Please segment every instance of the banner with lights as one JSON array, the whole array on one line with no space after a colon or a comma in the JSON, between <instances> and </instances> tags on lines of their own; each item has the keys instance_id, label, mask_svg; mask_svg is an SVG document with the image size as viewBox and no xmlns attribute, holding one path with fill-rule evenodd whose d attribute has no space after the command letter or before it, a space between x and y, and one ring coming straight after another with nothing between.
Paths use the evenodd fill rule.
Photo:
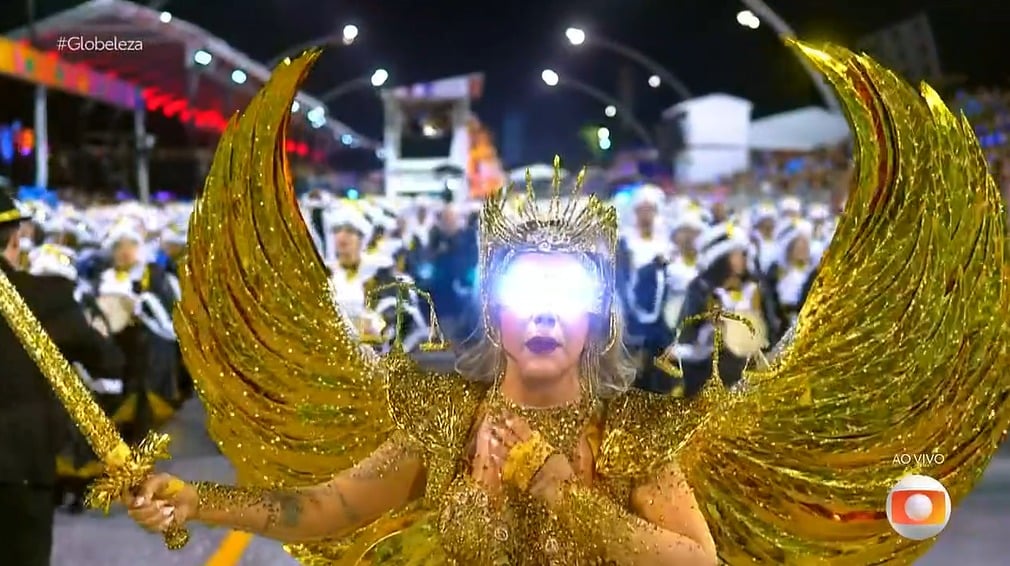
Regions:
<instances>
[{"instance_id":1,"label":"banner with lights","mask_svg":"<svg viewBox=\"0 0 1010 566\"><path fill-rule=\"evenodd\" d=\"M134 109L140 101L140 92L136 86L117 78L93 70L85 66L63 61L54 53L46 53L7 38L0 37L0 73L35 84L40 84L128 109Z\"/></svg>"}]
</instances>

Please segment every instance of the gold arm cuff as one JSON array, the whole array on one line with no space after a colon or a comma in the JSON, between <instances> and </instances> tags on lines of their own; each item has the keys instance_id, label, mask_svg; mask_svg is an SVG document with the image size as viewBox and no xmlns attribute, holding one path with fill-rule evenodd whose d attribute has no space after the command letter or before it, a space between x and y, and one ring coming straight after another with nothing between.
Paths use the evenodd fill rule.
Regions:
<instances>
[{"instance_id":1,"label":"gold arm cuff","mask_svg":"<svg viewBox=\"0 0 1010 566\"><path fill-rule=\"evenodd\" d=\"M510 451L502 471L503 479L513 483L523 491L527 490L533 478L551 456L555 453L555 449L535 430L530 438L515 445Z\"/></svg>"}]
</instances>

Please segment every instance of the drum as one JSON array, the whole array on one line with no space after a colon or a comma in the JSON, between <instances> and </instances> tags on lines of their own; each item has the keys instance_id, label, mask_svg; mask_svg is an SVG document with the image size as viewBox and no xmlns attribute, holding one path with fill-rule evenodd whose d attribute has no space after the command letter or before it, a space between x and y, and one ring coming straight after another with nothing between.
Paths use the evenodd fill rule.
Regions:
<instances>
[{"instance_id":1,"label":"drum","mask_svg":"<svg viewBox=\"0 0 1010 566\"><path fill-rule=\"evenodd\" d=\"M754 328L754 332L741 322L726 319L722 321L724 345L729 352L741 358L748 358L756 355L769 345L767 327L762 317L755 313L747 312L737 312L736 314L750 321Z\"/></svg>"},{"instance_id":2,"label":"drum","mask_svg":"<svg viewBox=\"0 0 1010 566\"><path fill-rule=\"evenodd\" d=\"M108 322L108 331L112 334L117 334L126 328L132 320L134 315L135 303L133 299L129 297L121 295L101 295L96 300L99 308L102 312Z\"/></svg>"}]
</instances>

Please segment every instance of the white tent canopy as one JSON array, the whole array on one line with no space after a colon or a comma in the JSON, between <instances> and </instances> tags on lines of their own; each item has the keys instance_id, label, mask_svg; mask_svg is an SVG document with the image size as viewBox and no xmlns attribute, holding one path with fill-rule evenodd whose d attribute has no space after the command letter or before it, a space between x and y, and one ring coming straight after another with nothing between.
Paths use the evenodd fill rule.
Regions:
<instances>
[{"instance_id":1,"label":"white tent canopy","mask_svg":"<svg viewBox=\"0 0 1010 566\"><path fill-rule=\"evenodd\" d=\"M789 111L752 121L749 133L749 145L752 150L807 151L825 146L840 143L849 138L850 130L846 119L841 115L816 106L810 106Z\"/></svg>"}]
</instances>

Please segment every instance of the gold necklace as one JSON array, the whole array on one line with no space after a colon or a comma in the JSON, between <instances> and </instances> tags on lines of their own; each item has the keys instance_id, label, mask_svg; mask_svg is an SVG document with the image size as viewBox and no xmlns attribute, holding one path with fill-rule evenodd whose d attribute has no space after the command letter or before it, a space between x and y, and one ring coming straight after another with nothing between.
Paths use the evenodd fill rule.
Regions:
<instances>
[{"instance_id":1,"label":"gold necklace","mask_svg":"<svg viewBox=\"0 0 1010 566\"><path fill-rule=\"evenodd\" d=\"M553 446L566 455L572 455L582 433L597 407L596 401L583 387L579 399L562 405L541 408L523 406L505 397L501 391L501 375L490 392L488 407L492 415L509 413L524 419L532 429L538 431Z\"/></svg>"}]
</instances>

